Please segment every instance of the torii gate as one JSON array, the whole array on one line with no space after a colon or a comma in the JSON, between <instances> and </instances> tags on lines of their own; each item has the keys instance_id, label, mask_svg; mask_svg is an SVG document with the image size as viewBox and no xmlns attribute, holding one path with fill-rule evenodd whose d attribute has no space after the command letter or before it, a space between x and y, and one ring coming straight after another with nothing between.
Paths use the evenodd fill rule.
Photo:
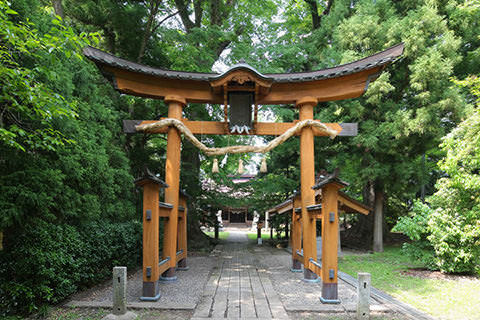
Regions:
<instances>
[{"instance_id":1,"label":"torii gate","mask_svg":"<svg viewBox=\"0 0 480 320\"><path fill-rule=\"evenodd\" d=\"M318 103L359 97L367 90L369 83L375 80L386 66L401 55L404 47L403 43L376 54L355 62L317 71L285 74L262 74L243 62L231 68L223 74L173 71L150 67L122 59L91 47L84 48L84 55L95 62L103 74L120 93L163 100L168 104L168 118L181 121L191 133L203 135L226 135L231 134L280 136L297 123L262 123L257 121L257 105L293 104L298 108L300 121L314 119L314 108ZM143 216L143 300L156 300L160 297L158 283L161 272L166 279L174 279L176 263L182 260L181 267L186 268L186 251L181 252L181 259L176 259L178 245L177 238L178 231L181 136L177 127L147 129L147 133L168 133L165 181L169 187L165 189L165 199L161 210L157 208L158 193L154 201L144 201ZM304 280L314 280L321 276L322 286L330 290L322 290L322 302L334 302L337 298L337 274L325 276L318 266L310 262L317 261L316 234L316 213L307 208L315 204L315 192L312 188L315 184L314 151L314 136L327 136L325 131L308 125L296 135L300 135L301 215L303 230L303 261L309 262L304 264ZM209 121L191 121L182 117L182 108L188 103L225 104L225 117L223 122ZM158 232L158 220L160 210L169 220L165 229L162 261L159 256ZM324 124L342 136L354 136L357 132L357 124ZM159 120L124 120L124 133L136 133L139 125L153 123ZM323 217L323 222L332 219L338 221L337 205L321 211L329 217ZM338 188L332 188L329 203L337 204ZM160 182L153 182L155 187L149 189L150 194L158 191ZM338 246L334 236L328 246ZM252 105L255 105L252 121Z\"/></svg>"}]
</instances>

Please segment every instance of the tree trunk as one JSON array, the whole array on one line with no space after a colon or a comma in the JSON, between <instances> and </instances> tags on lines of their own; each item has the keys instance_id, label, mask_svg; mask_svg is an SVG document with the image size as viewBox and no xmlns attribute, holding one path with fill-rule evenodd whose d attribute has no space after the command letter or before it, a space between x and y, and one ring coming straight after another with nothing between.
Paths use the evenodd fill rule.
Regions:
<instances>
[{"instance_id":1,"label":"tree trunk","mask_svg":"<svg viewBox=\"0 0 480 320\"><path fill-rule=\"evenodd\" d=\"M63 9L62 2L61 0L52 0L52 5L54 9L55 15L57 15L61 17L63 19L65 18Z\"/></svg>"},{"instance_id":2,"label":"tree trunk","mask_svg":"<svg viewBox=\"0 0 480 320\"><path fill-rule=\"evenodd\" d=\"M312 27L314 30L319 28L320 26L320 17L318 13L318 8L316 0L305 0L305 1L309 6L312 19Z\"/></svg>"},{"instance_id":3,"label":"tree trunk","mask_svg":"<svg viewBox=\"0 0 480 320\"><path fill-rule=\"evenodd\" d=\"M373 252L384 252L383 245L383 212L384 196L384 192L381 187L375 185L375 204L373 236Z\"/></svg>"},{"instance_id":4,"label":"tree trunk","mask_svg":"<svg viewBox=\"0 0 480 320\"><path fill-rule=\"evenodd\" d=\"M153 22L158 12L159 6L161 2L161 0L152 1L150 6L149 15L146 26L145 27L145 31L141 41L139 53L137 59L137 63L141 63L143 56L144 55L147 43L151 35L152 25Z\"/></svg>"},{"instance_id":5,"label":"tree trunk","mask_svg":"<svg viewBox=\"0 0 480 320\"><path fill-rule=\"evenodd\" d=\"M321 25L321 21L323 17L328 15L330 12L331 8L333 4L333 0L331 0L327 1L326 6L324 10L321 15L318 12L318 8L317 1L315 0L305 0L305 1L309 6L312 19L312 29L314 30L319 29Z\"/></svg>"},{"instance_id":6,"label":"tree trunk","mask_svg":"<svg viewBox=\"0 0 480 320\"><path fill-rule=\"evenodd\" d=\"M188 244L189 248L195 250L201 250L210 247L210 240L208 236L206 236L200 228L199 215L203 214L201 210L198 210L197 204L195 200L201 193L201 188L199 179L200 175L200 161L198 151L194 145L184 138L182 144L182 153L181 188L188 190L189 194L191 197L188 201L188 215L187 226Z\"/></svg>"},{"instance_id":7,"label":"tree trunk","mask_svg":"<svg viewBox=\"0 0 480 320\"><path fill-rule=\"evenodd\" d=\"M342 240L344 246L353 248L360 249L370 250L372 242L373 236L373 214L371 213L367 215L358 214L357 216L358 220L353 224L352 228L345 230L344 237ZM374 203L374 196L373 181L368 181L364 187L362 191L363 202L368 206L373 207Z\"/></svg>"}]
</instances>

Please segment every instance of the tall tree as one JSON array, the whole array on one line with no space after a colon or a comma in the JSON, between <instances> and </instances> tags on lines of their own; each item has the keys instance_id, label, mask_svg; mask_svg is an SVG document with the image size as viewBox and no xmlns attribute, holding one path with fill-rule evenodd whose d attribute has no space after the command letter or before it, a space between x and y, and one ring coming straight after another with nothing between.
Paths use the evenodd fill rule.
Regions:
<instances>
[{"instance_id":1,"label":"tall tree","mask_svg":"<svg viewBox=\"0 0 480 320\"><path fill-rule=\"evenodd\" d=\"M353 167L352 173L355 182L359 185L373 185L375 200L374 249L382 251L382 226L385 219L383 208L389 196L407 194L414 196L422 184L422 168L420 164L423 155L427 154L436 149L440 138L454 126L462 116L465 104L457 89L450 84L449 77L453 75L454 67L462 58L459 50L460 40L449 27L445 17L441 15L435 5L427 1L413 1L408 4L402 2L380 1L357 1L355 5L353 15L340 22L333 35L332 44L337 53L336 62L343 63L366 56L403 40L406 48L402 59L370 85L364 98L351 101L331 103L319 114L322 119L340 121L359 121L360 135L333 147L340 152L333 163L347 167ZM366 230L359 236L369 238L370 230Z\"/></svg>"}]
</instances>

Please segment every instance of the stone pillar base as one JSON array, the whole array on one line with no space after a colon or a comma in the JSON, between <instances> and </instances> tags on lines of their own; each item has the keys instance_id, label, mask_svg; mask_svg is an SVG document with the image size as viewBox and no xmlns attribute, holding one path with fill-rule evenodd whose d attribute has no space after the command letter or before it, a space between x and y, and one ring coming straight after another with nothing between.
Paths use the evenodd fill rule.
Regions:
<instances>
[{"instance_id":1,"label":"stone pillar base","mask_svg":"<svg viewBox=\"0 0 480 320\"><path fill-rule=\"evenodd\" d=\"M292 259L292 264L291 271L294 272L302 272L302 266L301 262L295 259Z\"/></svg>"},{"instance_id":2,"label":"stone pillar base","mask_svg":"<svg viewBox=\"0 0 480 320\"><path fill-rule=\"evenodd\" d=\"M169 268L161 275L160 280L165 281L173 281L177 280L177 276L175 274L175 268Z\"/></svg>"},{"instance_id":3,"label":"stone pillar base","mask_svg":"<svg viewBox=\"0 0 480 320\"><path fill-rule=\"evenodd\" d=\"M325 304L338 304L341 302L338 298L338 284L336 283L324 283L323 281L322 286L322 293L320 299L321 302Z\"/></svg>"},{"instance_id":4,"label":"stone pillar base","mask_svg":"<svg viewBox=\"0 0 480 320\"><path fill-rule=\"evenodd\" d=\"M184 259L182 259L178 262L176 270L183 271L189 270L189 267L187 265L187 261L185 257Z\"/></svg>"},{"instance_id":5,"label":"stone pillar base","mask_svg":"<svg viewBox=\"0 0 480 320\"><path fill-rule=\"evenodd\" d=\"M313 283L319 282L320 280L320 278L312 271L306 268L304 268L304 276L303 281Z\"/></svg>"},{"instance_id":6,"label":"stone pillar base","mask_svg":"<svg viewBox=\"0 0 480 320\"><path fill-rule=\"evenodd\" d=\"M142 295L139 300L146 301L156 301L160 298L160 294L158 281L150 282L144 281L143 284Z\"/></svg>"}]
</instances>

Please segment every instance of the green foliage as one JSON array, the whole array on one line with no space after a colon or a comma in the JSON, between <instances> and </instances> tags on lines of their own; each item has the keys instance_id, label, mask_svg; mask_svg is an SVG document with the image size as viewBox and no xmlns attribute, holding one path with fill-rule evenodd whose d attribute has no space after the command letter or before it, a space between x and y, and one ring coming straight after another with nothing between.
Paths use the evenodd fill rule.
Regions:
<instances>
[{"instance_id":1,"label":"green foliage","mask_svg":"<svg viewBox=\"0 0 480 320\"><path fill-rule=\"evenodd\" d=\"M36 311L43 305L47 303L58 303L77 290L109 278L113 267L119 265L134 267L138 263L141 249L141 239L140 234L141 224L137 222L120 223L98 222L90 222L78 227L62 224L54 224L39 220L35 220L28 224L22 233L13 235L5 240L5 250L0 253L0 305L2 305L1 316L17 313L27 314Z\"/></svg>"},{"instance_id":2,"label":"green foliage","mask_svg":"<svg viewBox=\"0 0 480 320\"><path fill-rule=\"evenodd\" d=\"M136 219L136 200L130 170L130 163L123 150L125 139L120 134L123 101L104 81L93 65L83 59L80 49L87 43L86 33L76 30L58 17L52 17L48 8L36 1L14 1L15 12L1 1L0 74L0 115L0 155L0 229L4 234L4 249L0 254L0 302L2 313L28 313L36 311L44 304L58 302L77 290L109 277L112 265L125 264L133 266L138 262L140 229Z\"/></svg>"},{"instance_id":3,"label":"green foliage","mask_svg":"<svg viewBox=\"0 0 480 320\"><path fill-rule=\"evenodd\" d=\"M480 160L480 114L477 106L470 116L442 140L441 147L447 155L439 163L439 168L445 172L446 176L438 180L436 186L437 190L427 201L429 205L419 204L415 206L411 217L403 217L396 226L397 231L402 231L415 242L405 248L411 252L410 248L423 246L427 249L415 254L423 261L431 261L427 266L446 272L480 272ZM459 82L471 85L473 94L478 93L480 82L476 77L467 82Z\"/></svg>"},{"instance_id":4,"label":"green foliage","mask_svg":"<svg viewBox=\"0 0 480 320\"><path fill-rule=\"evenodd\" d=\"M430 270L438 270L433 252L433 248L431 244L428 240L428 234L429 217L431 213L431 209L426 205L417 200L413 207L413 212L408 216L400 217L397 223L392 230L397 232L401 232L408 236L413 242L403 244L403 251L414 261L420 262L424 267Z\"/></svg>"},{"instance_id":5,"label":"green foliage","mask_svg":"<svg viewBox=\"0 0 480 320\"><path fill-rule=\"evenodd\" d=\"M86 44L88 40L86 34L76 35L72 28L65 27L59 17L52 20L50 31L42 35L31 21L13 21L18 13L12 9L6 1L2 0L0 4L0 56L0 128L0 143L5 146L23 151L46 150L54 150L60 146L74 141L55 128L54 121L71 119L77 116L75 101L68 101L61 95L44 83L43 79L54 76L54 71L50 69L47 63L53 63L61 57L66 57L75 61L80 61L79 49Z\"/></svg>"}]
</instances>

